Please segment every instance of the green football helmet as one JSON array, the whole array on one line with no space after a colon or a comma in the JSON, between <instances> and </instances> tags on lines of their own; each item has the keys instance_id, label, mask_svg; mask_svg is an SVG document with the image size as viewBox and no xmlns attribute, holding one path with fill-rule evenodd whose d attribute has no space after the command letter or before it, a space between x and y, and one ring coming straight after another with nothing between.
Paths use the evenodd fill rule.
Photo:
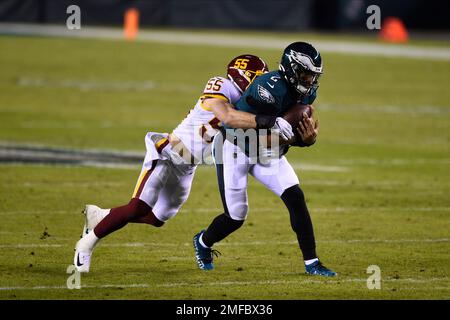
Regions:
<instances>
[{"instance_id":1,"label":"green football helmet","mask_svg":"<svg viewBox=\"0 0 450 320\"><path fill-rule=\"evenodd\" d=\"M304 42L294 42L285 48L281 60L279 67L280 72L288 83L299 93L302 95L307 95L309 94L318 87L318 80L323 71L322 59L320 53L311 44Z\"/></svg>"}]
</instances>

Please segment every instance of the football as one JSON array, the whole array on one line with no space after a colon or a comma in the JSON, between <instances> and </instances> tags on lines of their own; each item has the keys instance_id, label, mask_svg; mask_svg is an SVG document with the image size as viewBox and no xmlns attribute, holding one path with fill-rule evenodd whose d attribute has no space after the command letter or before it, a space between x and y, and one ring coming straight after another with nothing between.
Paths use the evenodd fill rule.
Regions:
<instances>
[{"instance_id":1,"label":"football","mask_svg":"<svg viewBox=\"0 0 450 320\"><path fill-rule=\"evenodd\" d=\"M302 120L303 116L303 112L307 113L308 117L312 117L312 108L310 105L300 104L296 104L287 110L282 116L283 120L284 119L291 124L293 131L297 137L299 139L297 130L294 130L300 125L298 125L301 120Z\"/></svg>"}]
</instances>

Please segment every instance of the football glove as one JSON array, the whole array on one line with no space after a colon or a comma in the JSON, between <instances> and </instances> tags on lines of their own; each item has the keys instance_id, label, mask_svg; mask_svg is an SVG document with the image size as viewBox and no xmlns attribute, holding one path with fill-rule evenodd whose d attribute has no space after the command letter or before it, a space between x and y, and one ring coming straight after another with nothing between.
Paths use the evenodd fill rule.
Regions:
<instances>
[{"instance_id":1,"label":"football glove","mask_svg":"<svg viewBox=\"0 0 450 320\"><path fill-rule=\"evenodd\" d=\"M287 121L281 117L277 117L274 126L270 129L277 130L282 138L287 141L293 138L294 134L291 126L288 121Z\"/></svg>"}]
</instances>

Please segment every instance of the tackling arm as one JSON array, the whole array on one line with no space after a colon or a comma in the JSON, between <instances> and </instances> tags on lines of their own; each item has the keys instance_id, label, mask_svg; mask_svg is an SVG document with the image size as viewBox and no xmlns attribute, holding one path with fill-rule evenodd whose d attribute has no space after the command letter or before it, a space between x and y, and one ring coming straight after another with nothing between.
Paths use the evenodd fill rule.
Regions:
<instances>
[{"instance_id":1,"label":"tackling arm","mask_svg":"<svg viewBox=\"0 0 450 320\"><path fill-rule=\"evenodd\" d=\"M219 120L225 125L232 128L239 128L244 129L255 128L257 127L256 118L254 114L237 110L233 108L231 104L223 100L216 98L209 98L204 100L203 104L212 111Z\"/></svg>"}]
</instances>

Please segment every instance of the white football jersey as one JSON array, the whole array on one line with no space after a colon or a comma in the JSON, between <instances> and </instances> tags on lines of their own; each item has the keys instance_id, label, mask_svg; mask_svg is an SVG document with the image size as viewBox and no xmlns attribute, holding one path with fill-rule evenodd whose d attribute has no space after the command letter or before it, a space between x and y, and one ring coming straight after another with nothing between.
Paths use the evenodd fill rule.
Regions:
<instances>
[{"instance_id":1,"label":"white football jersey","mask_svg":"<svg viewBox=\"0 0 450 320\"><path fill-rule=\"evenodd\" d=\"M202 163L211 155L211 142L221 126L220 121L215 117L214 113L202 104L205 98L210 97L222 99L234 105L239 100L241 93L230 80L222 77L213 77L208 82L202 94L198 100L195 106L189 113L185 119L177 126L173 132L182 142L187 149L195 158L196 162Z\"/></svg>"}]
</instances>

